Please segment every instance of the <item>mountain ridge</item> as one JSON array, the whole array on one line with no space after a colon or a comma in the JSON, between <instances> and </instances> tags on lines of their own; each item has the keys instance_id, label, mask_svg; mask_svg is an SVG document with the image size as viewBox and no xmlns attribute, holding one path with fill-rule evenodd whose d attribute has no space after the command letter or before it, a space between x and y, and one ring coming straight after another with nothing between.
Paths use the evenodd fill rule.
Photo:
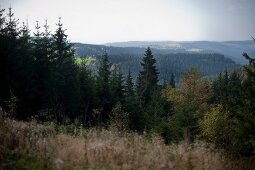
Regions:
<instances>
[{"instance_id":1,"label":"mountain ridge","mask_svg":"<svg viewBox=\"0 0 255 170\"><path fill-rule=\"evenodd\" d=\"M255 45L253 41L251 40L240 40L238 41L137 41L115 42L103 44L106 46L111 47L124 47L122 48L131 47L142 47L144 48L149 46L152 48L160 50L164 49L165 50L175 50L172 52L180 52L178 51L187 52L194 52L213 53L217 53L222 54L226 57L231 59L237 63L242 65L247 63L247 61L242 57L242 53L245 52L250 53L253 57L255 54Z\"/></svg>"}]
</instances>

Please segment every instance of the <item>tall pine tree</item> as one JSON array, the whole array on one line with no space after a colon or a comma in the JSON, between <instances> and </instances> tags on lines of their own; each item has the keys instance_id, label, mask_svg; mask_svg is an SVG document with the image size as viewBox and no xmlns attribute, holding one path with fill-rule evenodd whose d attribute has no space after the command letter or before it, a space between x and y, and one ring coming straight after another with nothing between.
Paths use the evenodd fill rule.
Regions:
<instances>
[{"instance_id":1,"label":"tall pine tree","mask_svg":"<svg viewBox=\"0 0 255 170\"><path fill-rule=\"evenodd\" d=\"M137 92L138 94L142 99L146 104L151 98L151 96L153 93L158 87L158 77L159 73L155 65L156 61L154 58L154 57L150 48L148 47L144 55L143 62L141 63L142 69L139 74L138 79Z\"/></svg>"},{"instance_id":2,"label":"tall pine tree","mask_svg":"<svg viewBox=\"0 0 255 170\"><path fill-rule=\"evenodd\" d=\"M102 56L100 60L98 71L98 74L96 80L96 88L97 92L98 104L101 109L101 120L105 121L109 116L110 108L111 110L110 101L110 89L109 85L110 77L110 65L108 57L108 54L105 52Z\"/></svg>"},{"instance_id":3,"label":"tall pine tree","mask_svg":"<svg viewBox=\"0 0 255 170\"><path fill-rule=\"evenodd\" d=\"M54 63L54 77L55 77L53 94L55 98L55 102L54 100L52 104L59 122L64 120L67 115L71 118L75 118L78 111L79 105L79 86L76 85L79 84L78 67L75 63L74 56L74 51L71 44L69 43L61 22L61 18L60 17L57 26L57 28L53 36L52 48L54 53L52 59Z\"/></svg>"}]
</instances>

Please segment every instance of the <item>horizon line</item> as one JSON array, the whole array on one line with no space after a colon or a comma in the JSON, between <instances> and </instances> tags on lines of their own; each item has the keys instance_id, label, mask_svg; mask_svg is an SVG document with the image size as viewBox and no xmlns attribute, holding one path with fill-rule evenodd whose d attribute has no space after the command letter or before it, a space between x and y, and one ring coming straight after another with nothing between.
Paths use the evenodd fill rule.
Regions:
<instances>
[{"instance_id":1,"label":"horizon line","mask_svg":"<svg viewBox=\"0 0 255 170\"><path fill-rule=\"evenodd\" d=\"M101 42L91 42L87 41L89 42L83 41L74 41L68 40L72 43L76 43L89 44L100 45L104 45L116 43L123 43L140 42L220 42L218 43L227 42L238 42L251 41L255 41L251 39L244 39L242 40L179 40L181 41L175 40L135 40L119 41L112 41L100 43Z\"/></svg>"}]
</instances>

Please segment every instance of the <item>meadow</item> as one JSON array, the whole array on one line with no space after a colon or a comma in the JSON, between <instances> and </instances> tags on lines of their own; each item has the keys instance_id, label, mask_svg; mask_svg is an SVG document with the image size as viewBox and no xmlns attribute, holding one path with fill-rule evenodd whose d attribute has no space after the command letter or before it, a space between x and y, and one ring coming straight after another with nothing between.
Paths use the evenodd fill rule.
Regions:
<instances>
[{"instance_id":1,"label":"meadow","mask_svg":"<svg viewBox=\"0 0 255 170\"><path fill-rule=\"evenodd\" d=\"M159 135L146 133L142 134L138 134L134 132L125 132L114 129L85 129L81 127L72 125L57 125L53 123L46 123L42 124L38 123L34 120L27 122L13 120L1 117L0 124L0 137L1 141L0 146L0 169L124 169L138 169L142 170L151 169L209 169L213 170L238 169L253 169L255 166L254 158L231 158L227 157L220 151L213 150L208 144L198 141L191 145L184 143L166 145Z\"/></svg>"}]
</instances>

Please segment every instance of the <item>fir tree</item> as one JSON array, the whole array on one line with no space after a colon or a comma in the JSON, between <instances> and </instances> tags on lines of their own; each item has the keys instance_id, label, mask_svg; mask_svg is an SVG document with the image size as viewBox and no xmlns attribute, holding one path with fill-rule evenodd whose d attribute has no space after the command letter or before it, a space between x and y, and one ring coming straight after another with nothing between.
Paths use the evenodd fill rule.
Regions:
<instances>
[{"instance_id":1,"label":"fir tree","mask_svg":"<svg viewBox=\"0 0 255 170\"><path fill-rule=\"evenodd\" d=\"M110 90L109 86L110 72L110 65L108 57L108 54L105 52L101 58L100 61L98 70L98 74L96 80L96 86L98 102L99 102L99 107L101 107L102 111L102 119L104 120L108 118L108 116L110 109Z\"/></svg>"},{"instance_id":2,"label":"fir tree","mask_svg":"<svg viewBox=\"0 0 255 170\"><path fill-rule=\"evenodd\" d=\"M158 75L159 73L155 65L156 61L149 47L148 47L144 55L143 62L141 63L142 69L139 74L138 79L138 85L137 90L138 88L138 94L145 102L146 103L149 101L154 90L156 90L158 86L157 84L158 82Z\"/></svg>"},{"instance_id":3,"label":"fir tree","mask_svg":"<svg viewBox=\"0 0 255 170\"><path fill-rule=\"evenodd\" d=\"M81 64L79 66L79 72L80 98L80 107L79 111L83 119L83 123L85 124L89 123L89 119L90 119L88 112L95 106L94 100L95 102L95 82L94 77L92 77L91 73L87 68L85 61L86 60L82 60Z\"/></svg>"},{"instance_id":4,"label":"fir tree","mask_svg":"<svg viewBox=\"0 0 255 170\"><path fill-rule=\"evenodd\" d=\"M171 87L174 88L176 87L175 81L175 77L173 73L171 73L170 84Z\"/></svg>"},{"instance_id":5,"label":"fir tree","mask_svg":"<svg viewBox=\"0 0 255 170\"><path fill-rule=\"evenodd\" d=\"M60 18L57 24L57 28L53 36L52 45L53 55L52 59L54 64L54 68L53 66L55 80L54 81L54 91L52 91L55 101L53 101L52 106L55 107L54 109L58 116L58 122L63 120L66 115L63 114L66 113L72 118L75 118L78 111L79 105L79 86L76 85L79 84L78 71L78 67L75 63L74 58L74 52L71 44L67 40L67 36L64 29L62 24Z\"/></svg>"},{"instance_id":6,"label":"fir tree","mask_svg":"<svg viewBox=\"0 0 255 170\"><path fill-rule=\"evenodd\" d=\"M18 41L19 32L17 26L19 21L15 19L11 8L10 7L6 17L4 14L4 10L0 10L0 75L1 79L0 98L1 98L0 103L5 110L6 106L3 102L8 100L10 96L10 91L12 90L15 96L17 96L16 91L16 89L19 85L18 81L19 77L19 72L15 69L20 67L21 62L22 64L22 60L18 60L20 59L18 54L19 46L19 39Z\"/></svg>"},{"instance_id":7,"label":"fir tree","mask_svg":"<svg viewBox=\"0 0 255 170\"><path fill-rule=\"evenodd\" d=\"M130 71L129 70L127 77L126 76L125 87L125 92L126 96L133 96L134 94L134 86L132 78Z\"/></svg>"},{"instance_id":8,"label":"fir tree","mask_svg":"<svg viewBox=\"0 0 255 170\"><path fill-rule=\"evenodd\" d=\"M53 101L52 96L54 96L52 92L54 88L53 79L53 71L52 73L53 67L50 58L53 54L52 50L50 50L52 44L46 29L45 30L46 33L40 31L41 27L39 25L38 21L37 21L35 29L34 37L32 42L33 46L33 55L35 59L34 64L34 90L36 97L34 101L35 105L36 104L41 106L37 108L39 109L46 108L51 108L50 103ZM45 27L49 27L47 26L47 20L44 26Z\"/></svg>"},{"instance_id":9,"label":"fir tree","mask_svg":"<svg viewBox=\"0 0 255 170\"><path fill-rule=\"evenodd\" d=\"M116 106L114 105L118 102L123 103L124 88L123 83L123 76L120 71L118 67L116 65L112 65L114 66L110 79L110 84L111 100L112 106Z\"/></svg>"}]
</instances>

